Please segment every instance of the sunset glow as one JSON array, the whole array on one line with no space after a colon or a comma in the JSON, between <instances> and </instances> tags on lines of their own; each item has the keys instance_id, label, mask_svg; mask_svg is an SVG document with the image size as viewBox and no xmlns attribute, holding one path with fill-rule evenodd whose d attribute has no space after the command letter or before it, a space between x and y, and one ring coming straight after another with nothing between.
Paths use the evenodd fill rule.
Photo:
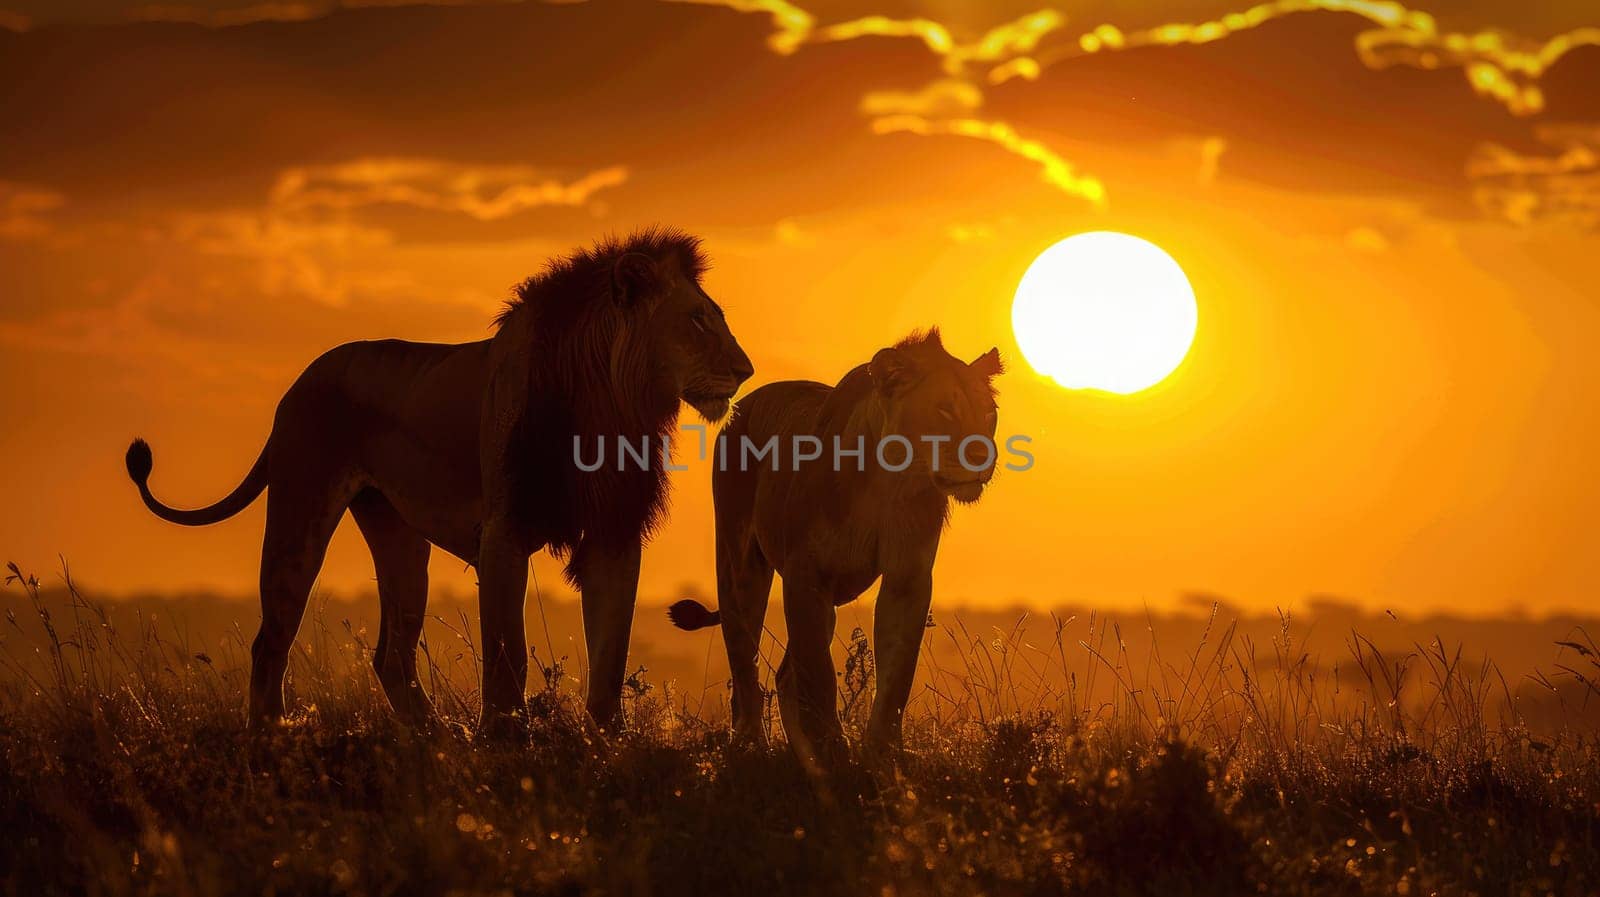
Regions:
<instances>
[{"instance_id":1,"label":"sunset glow","mask_svg":"<svg viewBox=\"0 0 1600 897\"><path fill-rule=\"evenodd\" d=\"M185 532L152 518L130 490L119 456L133 434L162 447L154 488L175 506L204 507L238 483L270 434L279 400L312 361L343 342L385 339L454 343L486 339L510 289L568 250L658 223L699 235L712 262L703 286L725 310L756 370L746 390L794 378L830 384L909 332L938 325L951 353L969 361L996 347L1008 366L996 383L1003 432L1029 435L1037 469L1006 476L939 552L936 606L1173 606L1198 589L1261 612L1308 595L1336 595L1367 608L1544 614L1592 604L1594 572L1583 515L1600 497L1586 460L1600 449L1600 427L1574 415L1600 388L1593 262L1600 218L1600 39L1592 4L1491 5L1343 0L1174 0L1150 5L751 0L627 4L194 0L156 6L120 0L0 0L0 68L16 133L0 147L0 267L9 277L0 315L0 481L17 509L0 558L46 574L64 556L82 580L114 594L202 591L255 596L266 506L214 527ZM642 561L641 603L672 601L714 579L713 502L697 434L684 433L669 512ZM331 595L370 594L376 571L360 530L349 517L337 528L317 582ZM473 595L477 578L457 558L434 552L433 589ZM1058 271L1054 243L1095 232L1130 248L1089 252ZM534 557L547 600L564 587L559 563ZM1151 294L1137 283L1157 269L1172 275Z\"/></svg>"},{"instance_id":2,"label":"sunset glow","mask_svg":"<svg viewBox=\"0 0 1600 897\"><path fill-rule=\"evenodd\" d=\"M1595 550L1600 375L1600 0L986 0L0 0L0 273L0 602L1 894L648 893L657 897L982 894L1600 894L1600 863L1584 861L1600 829L1600 556Z\"/></svg>"}]
</instances>

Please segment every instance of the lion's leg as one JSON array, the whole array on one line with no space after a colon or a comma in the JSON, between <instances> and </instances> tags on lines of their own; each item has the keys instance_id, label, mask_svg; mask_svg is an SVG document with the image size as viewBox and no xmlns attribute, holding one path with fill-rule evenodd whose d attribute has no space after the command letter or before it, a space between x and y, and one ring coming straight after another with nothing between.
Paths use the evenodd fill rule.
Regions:
<instances>
[{"instance_id":1,"label":"lion's leg","mask_svg":"<svg viewBox=\"0 0 1600 897\"><path fill-rule=\"evenodd\" d=\"M717 563L718 601L733 688L732 701L733 726L735 738L757 744L767 742L762 713L764 709L759 677L759 651L774 571L746 534L724 534L719 528L716 545Z\"/></svg>"},{"instance_id":2,"label":"lion's leg","mask_svg":"<svg viewBox=\"0 0 1600 897\"><path fill-rule=\"evenodd\" d=\"M415 654L425 618L428 595L428 563L431 547L427 540L406 523L385 497L370 488L359 494L351 506L352 514L372 553L381 606L380 635L372 663L391 706L400 717L414 724L425 724L433 718L433 708L420 682Z\"/></svg>"},{"instance_id":3,"label":"lion's leg","mask_svg":"<svg viewBox=\"0 0 1600 897\"><path fill-rule=\"evenodd\" d=\"M932 582L930 559L927 567L885 577L876 606L874 625L874 641L877 654L876 691L867 734L867 742L875 748L895 749L901 745L903 715L910 696L931 600Z\"/></svg>"},{"instance_id":4,"label":"lion's leg","mask_svg":"<svg viewBox=\"0 0 1600 897\"><path fill-rule=\"evenodd\" d=\"M283 684L290 650L330 539L351 495L333 482L312 483L270 483L260 579L262 622L253 646L249 717L254 725L277 722L284 716Z\"/></svg>"},{"instance_id":5,"label":"lion's leg","mask_svg":"<svg viewBox=\"0 0 1600 897\"><path fill-rule=\"evenodd\" d=\"M828 766L843 753L844 739L837 712L837 691L834 666L830 648L836 621L836 611L831 597L820 590L797 585L793 580L785 579L783 601L788 631L788 645L778 675L780 713L791 744L802 761L811 766Z\"/></svg>"},{"instance_id":6,"label":"lion's leg","mask_svg":"<svg viewBox=\"0 0 1600 897\"><path fill-rule=\"evenodd\" d=\"M607 544L585 539L572 560L581 592L581 604L589 666L586 706L591 717L602 730L614 732L621 728L621 691L627 675L627 658L640 569L642 546L637 540L626 540L621 544Z\"/></svg>"},{"instance_id":7,"label":"lion's leg","mask_svg":"<svg viewBox=\"0 0 1600 897\"><path fill-rule=\"evenodd\" d=\"M481 640L483 653L482 700L480 731L489 736L516 735L525 721L528 654L524 621L524 609L530 552L504 519L492 519L485 523L477 565L479 580Z\"/></svg>"}]
</instances>

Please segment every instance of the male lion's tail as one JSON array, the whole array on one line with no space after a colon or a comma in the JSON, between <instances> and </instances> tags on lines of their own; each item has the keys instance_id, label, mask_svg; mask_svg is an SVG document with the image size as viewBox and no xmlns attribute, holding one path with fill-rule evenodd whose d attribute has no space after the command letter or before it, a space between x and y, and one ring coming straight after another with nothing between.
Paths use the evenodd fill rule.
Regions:
<instances>
[{"instance_id":1,"label":"male lion's tail","mask_svg":"<svg viewBox=\"0 0 1600 897\"><path fill-rule=\"evenodd\" d=\"M267 486L267 455L264 447L250 471L232 493L211 506L193 510L179 510L166 505L154 497L148 486L148 479L153 467L153 457L149 444L142 439L135 439L127 451L125 460L128 473L138 488L145 505L157 516L169 522L186 526L203 526L224 520L240 512L257 498Z\"/></svg>"},{"instance_id":2,"label":"male lion's tail","mask_svg":"<svg viewBox=\"0 0 1600 897\"><path fill-rule=\"evenodd\" d=\"M681 629L689 631L720 625L720 611L711 610L699 602L691 599L683 599L671 605L666 612L672 624Z\"/></svg>"}]
</instances>

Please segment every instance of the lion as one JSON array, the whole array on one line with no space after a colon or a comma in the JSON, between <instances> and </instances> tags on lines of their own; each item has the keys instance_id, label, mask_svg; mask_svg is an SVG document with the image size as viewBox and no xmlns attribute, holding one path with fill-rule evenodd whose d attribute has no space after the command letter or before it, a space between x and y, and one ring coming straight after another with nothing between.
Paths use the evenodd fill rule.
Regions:
<instances>
[{"instance_id":1,"label":"lion","mask_svg":"<svg viewBox=\"0 0 1600 897\"><path fill-rule=\"evenodd\" d=\"M617 727L643 545L661 521L667 498L666 464L657 463L684 401L709 421L720 420L753 368L717 305L699 285L707 263L697 238L673 229L652 228L569 253L516 287L488 340L452 345L386 340L341 344L314 361L282 396L267 443L242 483L223 500L200 510L176 510L154 498L148 484L153 462L148 444L136 439L126 454L127 469L149 510L171 523L197 527L226 519L269 493L260 577L262 621L252 647L249 714L255 725L282 720L287 659L333 529L349 509L372 552L381 606L380 634L372 664L397 715L419 726L432 720L433 708L419 681L415 655L427 605L428 557L434 545L475 566L479 580L483 668L483 727L504 730L524 714L528 659L523 614L529 557L542 548L566 559L567 578L580 590L589 667L586 710L603 730ZM605 438L650 446L651 464L578 468L578 445Z\"/></svg>"},{"instance_id":2,"label":"lion","mask_svg":"<svg viewBox=\"0 0 1600 897\"><path fill-rule=\"evenodd\" d=\"M977 502L993 474L997 406L992 381L1003 369L997 348L966 364L946 351L935 328L883 349L831 387L811 380L767 384L740 401L718 441L713 483L718 611L686 599L668 609L673 624L689 630L722 623L732 676L733 727L740 740L764 743L757 654L774 571L781 576L789 642L777 674L780 714L792 744L803 760L825 764L844 747L837 711L835 674L830 649L838 606L852 601L882 577L875 616L876 690L867 733L870 748L898 748L931 596L933 563L952 502ZM750 463L751 455L774 437L785 456ZM977 464L978 439L987 440L988 463ZM859 446L866 447L862 455L840 455Z\"/></svg>"}]
</instances>

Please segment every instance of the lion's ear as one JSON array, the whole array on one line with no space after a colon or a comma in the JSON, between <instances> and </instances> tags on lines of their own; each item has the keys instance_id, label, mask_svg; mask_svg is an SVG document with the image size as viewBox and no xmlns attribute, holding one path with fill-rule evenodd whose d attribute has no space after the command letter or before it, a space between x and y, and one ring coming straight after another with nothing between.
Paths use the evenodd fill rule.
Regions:
<instances>
[{"instance_id":1,"label":"lion's ear","mask_svg":"<svg viewBox=\"0 0 1600 897\"><path fill-rule=\"evenodd\" d=\"M1003 361L997 348L991 348L990 350L969 364L969 368L976 373L987 378L992 378L1003 373L1004 369Z\"/></svg>"},{"instance_id":2,"label":"lion's ear","mask_svg":"<svg viewBox=\"0 0 1600 897\"><path fill-rule=\"evenodd\" d=\"M914 363L907 353L893 347L882 349L876 353L870 364L869 369L877 387L890 395L902 390L913 382L916 371Z\"/></svg>"},{"instance_id":3,"label":"lion's ear","mask_svg":"<svg viewBox=\"0 0 1600 897\"><path fill-rule=\"evenodd\" d=\"M614 301L625 307L630 306L651 293L657 286L658 274L655 262L647 255L636 252L629 252L619 257L613 266L612 279L612 293Z\"/></svg>"}]
</instances>

